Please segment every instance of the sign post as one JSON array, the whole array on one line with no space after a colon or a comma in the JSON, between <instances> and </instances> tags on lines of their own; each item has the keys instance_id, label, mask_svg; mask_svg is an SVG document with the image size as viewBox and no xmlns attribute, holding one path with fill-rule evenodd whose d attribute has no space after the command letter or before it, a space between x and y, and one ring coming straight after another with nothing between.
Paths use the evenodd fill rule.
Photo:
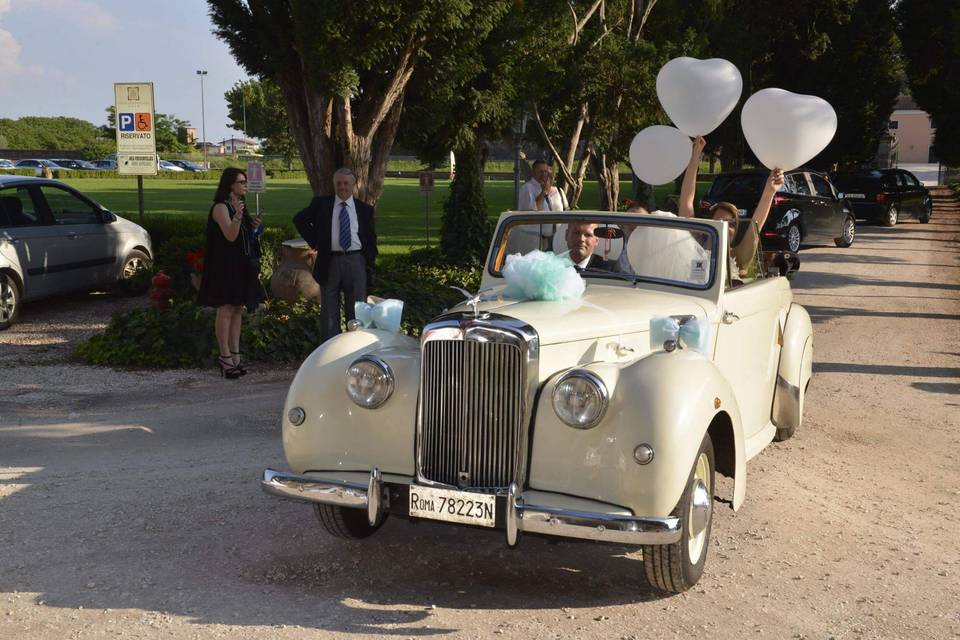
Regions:
<instances>
[{"instance_id":1,"label":"sign post","mask_svg":"<svg viewBox=\"0 0 960 640\"><path fill-rule=\"evenodd\" d=\"M434 176L431 170L426 172L421 172L419 176L420 191L425 197L425 224L426 242L427 248L430 248L429 216L430 208L429 209L430 194L434 188Z\"/></svg>"},{"instance_id":2,"label":"sign post","mask_svg":"<svg viewBox=\"0 0 960 640\"><path fill-rule=\"evenodd\" d=\"M260 207L259 194L265 192L265 174L262 162L256 161L252 161L247 163L247 191L252 192L256 194L256 212L258 217L260 214Z\"/></svg>"},{"instance_id":3,"label":"sign post","mask_svg":"<svg viewBox=\"0 0 960 640\"><path fill-rule=\"evenodd\" d=\"M117 154L117 170L119 175L138 175L138 197L140 221L143 222L144 208L142 175L156 175L158 170L158 160L156 146L154 102L153 83L114 83L115 103Z\"/></svg>"}]
</instances>

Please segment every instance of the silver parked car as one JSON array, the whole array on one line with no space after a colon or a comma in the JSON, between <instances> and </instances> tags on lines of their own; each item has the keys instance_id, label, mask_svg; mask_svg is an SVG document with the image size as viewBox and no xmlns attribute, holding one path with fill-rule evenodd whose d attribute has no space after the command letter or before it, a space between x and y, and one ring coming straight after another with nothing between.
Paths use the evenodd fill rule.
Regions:
<instances>
[{"instance_id":1,"label":"silver parked car","mask_svg":"<svg viewBox=\"0 0 960 640\"><path fill-rule=\"evenodd\" d=\"M8 328L15 320L23 302L68 292L88 290L115 285L149 263L153 257L150 237L146 230L134 223L119 217L74 189L56 180L21 176L0 175L0 329Z\"/></svg>"}]
</instances>

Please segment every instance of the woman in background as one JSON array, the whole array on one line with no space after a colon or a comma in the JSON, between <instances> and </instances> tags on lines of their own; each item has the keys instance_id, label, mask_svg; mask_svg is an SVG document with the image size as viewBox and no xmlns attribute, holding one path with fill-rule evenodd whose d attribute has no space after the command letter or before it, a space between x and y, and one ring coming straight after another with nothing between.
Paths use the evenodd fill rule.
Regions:
<instances>
[{"instance_id":1,"label":"woman in background","mask_svg":"<svg viewBox=\"0 0 960 640\"><path fill-rule=\"evenodd\" d=\"M215 333L219 349L218 365L222 376L231 379L237 378L247 373L241 362L240 342L243 306L253 309L265 298L259 279L259 247L255 231L261 227L261 218L250 218L243 200L247 187L246 174L240 169L232 167L223 170L208 217L203 275L198 295L198 305L217 307Z\"/></svg>"}]
</instances>

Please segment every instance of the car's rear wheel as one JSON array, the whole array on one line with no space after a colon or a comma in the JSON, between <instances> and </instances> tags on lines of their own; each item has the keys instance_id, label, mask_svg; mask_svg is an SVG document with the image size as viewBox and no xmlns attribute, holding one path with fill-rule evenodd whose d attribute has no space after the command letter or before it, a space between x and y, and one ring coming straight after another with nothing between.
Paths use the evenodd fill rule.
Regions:
<instances>
[{"instance_id":1,"label":"car's rear wheel","mask_svg":"<svg viewBox=\"0 0 960 640\"><path fill-rule=\"evenodd\" d=\"M320 504L313 504L318 519L325 530L333 536L346 539L362 539L370 536L380 528L386 519L386 515L374 526L369 525L367 510L349 508Z\"/></svg>"},{"instance_id":2,"label":"car's rear wheel","mask_svg":"<svg viewBox=\"0 0 960 640\"><path fill-rule=\"evenodd\" d=\"M898 209L896 205L890 205L887 210L886 214L882 221L883 225L888 227L892 227L896 225L898 221L899 213Z\"/></svg>"},{"instance_id":3,"label":"car's rear wheel","mask_svg":"<svg viewBox=\"0 0 960 640\"><path fill-rule=\"evenodd\" d=\"M841 236L835 239L836 246L843 248L850 247L854 242L856 230L856 224L853 215L848 213L843 224Z\"/></svg>"},{"instance_id":4,"label":"car's rear wheel","mask_svg":"<svg viewBox=\"0 0 960 640\"><path fill-rule=\"evenodd\" d=\"M675 543L664 545L643 545L644 569L648 582L657 589L668 592L679 593L692 587L702 576L706 560L712 523L714 479L714 450L710 436L706 433L699 450L682 496L673 513L681 519L681 539Z\"/></svg>"},{"instance_id":5,"label":"car's rear wheel","mask_svg":"<svg viewBox=\"0 0 960 640\"><path fill-rule=\"evenodd\" d=\"M785 247L788 251L795 253L799 252L802 239L802 233L798 224L795 221L788 229L786 234Z\"/></svg>"},{"instance_id":6,"label":"car's rear wheel","mask_svg":"<svg viewBox=\"0 0 960 640\"><path fill-rule=\"evenodd\" d=\"M10 273L4 272L0 272L0 331L9 328L17 319L19 311L21 295L19 286L16 280Z\"/></svg>"}]
</instances>

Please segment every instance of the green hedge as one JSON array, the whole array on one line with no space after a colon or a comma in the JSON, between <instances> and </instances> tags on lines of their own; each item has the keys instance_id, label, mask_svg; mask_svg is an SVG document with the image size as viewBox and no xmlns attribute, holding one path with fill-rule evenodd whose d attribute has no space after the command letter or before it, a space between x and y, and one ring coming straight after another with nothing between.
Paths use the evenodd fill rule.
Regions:
<instances>
[{"instance_id":1,"label":"green hedge","mask_svg":"<svg viewBox=\"0 0 960 640\"><path fill-rule=\"evenodd\" d=\"M36 171L32 168L21 168L17 169L0 169L0 174L10 175L31 176L36 176Z\"/></svg>"},{"instance_id":2,"label":"green hedge","mask_svg":"<svg viewBox=\"0 0 960 640\"><path fill-rule=\"evenodd\" d=\"M111 178L127 178L136 179L134 175L125 175L112 170L75 170L67 171L53 170L53 178L62 179ZM218 171L198 172L190 172L162 171L155 175L143 175L144 180L218 180L220 175Z\"/></svg>"},{"instance_id":3,"label":"green hedge","mask_svg":"<svg viewBox=\"0 0 960 640\"><path fill-rule=\"evenodd\" d=\"M194 292L182 285L189 280L189 269L184 255L202 240L202 236L186 236L169 239L157 257L157 263L167 265L167 272L182 290L177 302L166 312L160 312L150 307L115 316L105 331L80 344L75 350L76 356L91 364L114 366L159 367L210 366L214 362L216 347L213 331L213 310L196 307L192 300ZM461 294L449 288L452 284L475 292L479 287L481 268L444 265L438 251L423 249L405 255L387 256L379 260L371 294L402 299L405 304L401 331L417 337L425 323L462 300ZM293 304L270 299L254 314L246 317L243 324L242 349L249 359L264 362L299 363L320 344L321 332L319 306L315 301L301 300ZM266 247L278 247L283 230L272 230L274 238L263 237L264 255L266 263Z\"/></svg>"}]
</instances>

